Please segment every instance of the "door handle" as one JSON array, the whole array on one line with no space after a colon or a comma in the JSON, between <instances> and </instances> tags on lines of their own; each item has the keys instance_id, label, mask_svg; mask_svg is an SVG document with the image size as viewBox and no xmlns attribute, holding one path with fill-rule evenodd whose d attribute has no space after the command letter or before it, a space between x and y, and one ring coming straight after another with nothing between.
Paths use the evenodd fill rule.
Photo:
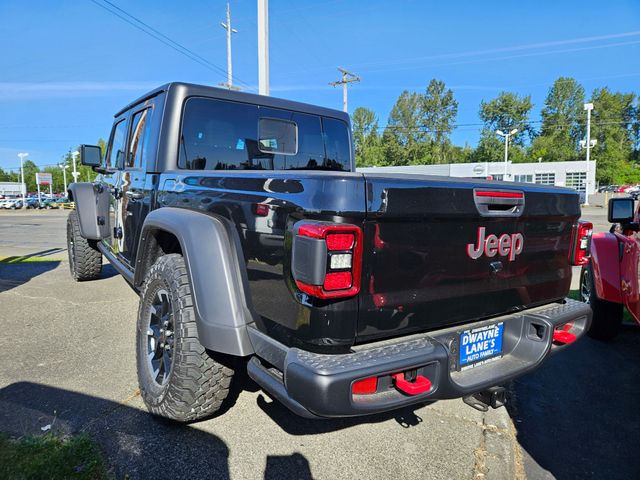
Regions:
<instances>
[{"instance_id":1,"label":"door handle","mask_svg":"<svg viewBox=\"0 0 640 480\"><path fill-rule=\"evenodd\" d=\"M145 195L141 192L127 190L125 193L126 196L131 199L142 199L144 196Z\"/></svg>"}]
</instances>

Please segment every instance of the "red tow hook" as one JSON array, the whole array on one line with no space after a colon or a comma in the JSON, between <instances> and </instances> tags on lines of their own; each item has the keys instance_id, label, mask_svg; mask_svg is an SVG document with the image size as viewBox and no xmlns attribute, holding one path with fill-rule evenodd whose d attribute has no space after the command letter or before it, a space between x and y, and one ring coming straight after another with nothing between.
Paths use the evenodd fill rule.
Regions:
<instances>
[{"instance_id":1,"label":"red tow hook","mask_svg":"<svg viewBox=\"0 0 640 480\"><path fill-rule=\"evenodd\" d=\"M577 339L576 335L568 331L562 330L554 330L553 337L553 341L562 344L568 344L573 343Z\"/></svg>"},{"instance_id":2,"label":"red tow hook","mask_svg":"<svg viewBox=\"0 0 640 480\"><path fill-rule=\"evenodd\" d=\"M395 386L401 391L407 394L411 395L415 395L426 392L430 390L432 386L431 381L427 378L423 376L418 375L415 380L415 382L410 382L405 379L404 373L400 372L402 373L393 374L392 377L395 382Z\"/></svg>"}]
</instances>

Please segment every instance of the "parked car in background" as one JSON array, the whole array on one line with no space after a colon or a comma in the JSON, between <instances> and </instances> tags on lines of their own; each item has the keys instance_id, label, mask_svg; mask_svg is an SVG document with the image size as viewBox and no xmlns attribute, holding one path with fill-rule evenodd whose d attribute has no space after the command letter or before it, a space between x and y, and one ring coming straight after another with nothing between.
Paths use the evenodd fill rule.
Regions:
<instances>
[{"instance_id":1,"label":"parked car in background","mask_svg":"<svg viewBox=\"0 0 640 480\"><path fill-rule=\"evenodd\" d=\"M48 197L41 202L41 207L39 208L52 209L57 209L61 207L61 204L65 203L69 201L68 198L64 197Z\"/></svg>"},{"instance_id":2,"label":"parked car in background","mask_svg":"<svg viewBox=\"0 0 640 480\"><path fill-rule=\"evenodd\" d=\"M590 305L593 315L589 335L597 339L608 340L615 336L622 322L625 307L635 321L640 325L640 268L638 259L640 255L640 238L638 234L640 218L640 212L634 208L635 204L634 198L614 198L609 200L608 209L608 220L613 224L609 232L593 234L590 241L589 250L590 257L588 263L583 266L581 274L580 289L581 299Z\"/></svg>"},{"instance_id":3,"label":"parked car in background","mask_svg":"<svg viewBox=\"0 0 640 480\"><path fill-rule=\"evenodd\" d=\"M9 209L15 210L16 209L22 208L23 204L22 200L20 199L6 199L0 202L0 208Z\"/></svg>"},{"instance_id":4,"label":"parked car in background","mask_svg":"<svg viewBox=\"0 0 640 480\"><path fill-rule=\"evenodd\" d=\"M37 197L35 198L32 197L30 198L25 199L25 205L27 209L37 209L41 208L40 203Z\"/></svg>"}]
</instances>

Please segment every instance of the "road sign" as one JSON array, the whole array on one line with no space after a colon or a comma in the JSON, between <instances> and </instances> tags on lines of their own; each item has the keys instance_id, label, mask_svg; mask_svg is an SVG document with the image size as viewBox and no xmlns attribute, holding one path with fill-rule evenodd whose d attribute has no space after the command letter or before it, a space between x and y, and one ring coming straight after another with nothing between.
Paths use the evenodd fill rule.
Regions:
<instances>
[{"instance_id":1,"label":"road sign","mask_svg":"<svg viewBox=\"0 0 640 480\"><path fill-rule=\"evenodd\" d=\"M50 185L52 184L52 174L50 173L36 173L36 180L37 184L41 184Z\"/></svg>"}]
</instances>

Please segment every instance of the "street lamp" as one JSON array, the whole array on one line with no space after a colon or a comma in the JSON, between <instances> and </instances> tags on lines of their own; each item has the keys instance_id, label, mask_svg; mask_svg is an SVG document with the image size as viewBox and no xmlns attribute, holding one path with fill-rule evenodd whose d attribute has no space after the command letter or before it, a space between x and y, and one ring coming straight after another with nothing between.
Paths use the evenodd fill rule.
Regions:
<instances>
[{"instance_id":1,"label":"street lamp","mask_svg":"<svg viewBox=\"0 0 640 480\"><path fill-rule=\"evenodd\" d=\"M73 172L72 174L74 179L74 183L77 183L79 174L76 169L76 158L81 154L77 151L75 151L71 153L71 154L73 161Z\"/></svg>"},{"instance_id":2,"label":"street lamp","mask_svg":"<svg viewBox=\"0 0 640 480\"><path fill-rule=\"evenodd\" d=\"M508 152L509 138L517 133L519 129L515 128L505 134L502 130L496 130L496 134L505 138L505 145L504 160L505 164L504 175L504 181L508 180L507 179L508 171Z\"/></svg>"},{"instance_id":3,"label":"street lamp","mask_svg":"<svg viewBox=\"0 0 640 480\"><path fill-rule=\"evenodd\" d=\"M60 164L57 166L62 169L63 173L64 188L64 192L67 192L68 188L66 174L66 170L68 167L68 165L64 164Z\"/></svg>"},{"instance_id":4,"label":"street lamp","mask_svg":"<svg viewBox=\"0 0 640 480\"><path fill-rule=\"evenodd\" d=\"M18 155L20 159L21 167L20 166L21 174L21 182L22 204L22 208L25 208L25 194L26 186L24 180L24 173L23 164L24 158L28 156L30 154L26 153L18 153Z\"/></svg>"},{"instance_id":5,"label":"street lamp","mask_svg":"<svg viewBox=\"0 0 640 480\"><path fill-rule=\"evenodd\" d=\"M585 197L585 201L584 205L588 206L589 186L589 171L590 151L596 143L591 141L590 135L591 112L594 108L594 103L584 103L584 110L587 111L587 137L586 141L580 143L582 147L586 149L586 174Z\"/></svg>"}]
</instances>

